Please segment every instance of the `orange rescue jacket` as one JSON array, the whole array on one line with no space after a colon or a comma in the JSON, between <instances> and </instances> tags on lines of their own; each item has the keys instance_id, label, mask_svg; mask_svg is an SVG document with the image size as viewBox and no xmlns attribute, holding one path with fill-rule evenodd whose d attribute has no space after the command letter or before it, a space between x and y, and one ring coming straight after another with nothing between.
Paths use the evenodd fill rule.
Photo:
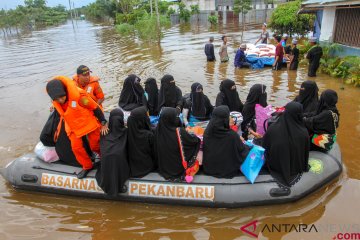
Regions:
<instances>
[{"instance_id":1,"label":"orange rescue jacket","mask_svg":"<svg viewBox=\"0 0 360 240\"><path fill-rule=\"evenodd\" d=\"M63 118L65 121L65 129L68 135L70 135L72 131L79 138L95 130L100 127L100 123L94 115L92 110L83 107L79 104L79 100L83 97L89 96L86 92L80 88L77 87L74 81L67 77L63 76L57 76L53 78L61 81L64 85L66 89L67 95L68 106L65 112L59 102L53 101L53 105L60 115L62 119L61 119L59 124L60 126ZM90 105L92 105L95 110L94 106L99 106L94 102ZM87 98L91 101L94 101L89 97Z\"/></svg>"},{"instance_id":2,"label":"orange rescue jacket","mask_svg":"<svg viewBox=\"0 0 360 240\"><path fill-rule=\"evenodd\" d=\"M78 87L84 90L85 90L97 103L99 99L103 99L104 97L104 95L99 83L99 77L95 76L90 76L90 80L88 84L84 87L82 87L79 83L79 79L77 75L75 75L74 74L73 79L76 83Z\"/></svg>"}]
</instances>

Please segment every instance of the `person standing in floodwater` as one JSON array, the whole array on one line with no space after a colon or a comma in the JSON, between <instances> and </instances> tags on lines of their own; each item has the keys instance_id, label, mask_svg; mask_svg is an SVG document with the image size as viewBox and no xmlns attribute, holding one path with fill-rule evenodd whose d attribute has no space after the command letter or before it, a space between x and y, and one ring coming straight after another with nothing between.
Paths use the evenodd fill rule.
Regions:
<instances>
[{"instance_id":1,"label":"person standing in floodwater","mask_svg":"<svg viewBox=\"0 0 360 240\"><path fill-rule=\"evenodd\" d=\"M207 59L208 62L216 61L216 58L214 52L214 44L213 46L214 37L210 37L209 42L205 45L205 49L204 49Z\"/></svg>"},{"instance_id":2,"label":"person standing in floodwater","mask_svg":"<svg viewBox=\"0 0 360 240\"><path fill-rule=\"evenodd\" d=\"M283 57L284 53L283 46L281 44L281 38L280 36L276 36L275 38L277 45L276 44L275 56L275 60L272 66L273 68L273 70L281 70L281 69L283 62Z\"/></svg>"},{"instance_id":3,"label":"person standing in floodwater","mask_svg":"<svg viewBox=\"0 0 360 240\"><path fill-rule=\"evenodd\" d=\"M227 50L227 38L226 36L222 36L222 38L221 38L223 42L223 43L220 48L219 51L220 58L221 62L228 62L229 60L229 58Z\"/></svg>"},{"instance_id":4,"label":"person standing in floodwater","mask_svg":"<svg viewBox=\"0 0 360 240\"><path fill-rule=\"evenodd\" d=\"M309 40L311 46L310 50L307 52L306 57L309 61L308 74L309 77L316 77L316 72L318 69L320 65L320 60L323 54L322 48L317 44L317 38L313 37Z\"/></svg>"},{"instance_id":5,"label":"person standing in floodwater","mask_svg":"<svg viewBox=\"0 0 360 240\"><path fill-rule=\"evenodd\" d=\"M267 24L265 23L263 23L262 27L262 31L258 39L255 43L255 45L260 41L261 44L267 44L269 37L269 32L267 30Z\"/></svg>"}]
</instances>

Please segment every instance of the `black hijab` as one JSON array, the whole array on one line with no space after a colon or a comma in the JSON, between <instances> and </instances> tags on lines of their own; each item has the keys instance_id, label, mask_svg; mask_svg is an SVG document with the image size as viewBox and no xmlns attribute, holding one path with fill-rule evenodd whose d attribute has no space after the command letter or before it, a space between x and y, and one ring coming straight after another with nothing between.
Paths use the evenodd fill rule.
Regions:
<instances>
[{"instance_id":1,"label":"black hijab","mask_svg":"<svg viewBox=\"0 0 360 240\"><path fill-rule=\"evenodd\" d=\"M319 100L318 97L318 92L319 90L317 85L315 81L313 81L307 80L302 83L300 88L299 95L293 100L300 103L303 105L304 113L308 113L313 112L317 110Z\"/></svg>"},{"instance_id":2,"label":"black hijab","mask_svg":"<svg viewBox=\"0 0 360 240\"><path fill-rule=\"evenodd\" d=\"M129 111L144 104L143 101L144 90L140 84L141 79L135 75L131 74L125 79L119 100L119 106L124 110Z\"/></svg>"},{"instance_id":3,"label":"black hijab","mask_svg":"<svg viewBox=\"0 0 360 240\"><path fill-rule=\"evenodd\" d=\"M289 187L296 183L301 176L302 173L308 169L308 162L310 145L308 132L303 122L303 111L301 103L292 101L285 106L285 110L283 114L281 114L277 122L273 123L269 128L263 138L263 146L266 150L265 153L266 161L272 176L280 182L281 184Z\"/></svg>"},{"instance_id":4,"label":"black hijab","mask_svg":"<svg viewBox=\"0 0 360 240\"><path fill-rule=\"evenodd\" d=\"M305 121L306 126L311 133L322 134L335 134L336 129L339 125L339 118L340 114L336 106L338 99L337 93L334 90L328 89L323 91L321 95L316 113L313 117L306 118ZM335 120L331 111L335 114ZM336 122L334 126L334 121Z\"/></svg>"},{"instance_id":5,"label":"black hijab","mask_svg":"<svg viewBox=\"0 0 360 240\"><path fill-rule=\"evenodd\" d=\"M204 134L203 167L205 173L209 175L221 178L232 178L240 173L240 165L245 159L249 151L248 147L243 144L238 134L230 129L229 122L230 111L228 107L224 105L214 108L212 116Z\"/></svg>"},{"instance_id":6,"label":"black hijab","mask_svg":"<svg viewBox=\"0 0 360 240\"><path fill-rule=\"evenodd\" d=\"M159 104L158 110L159 112L162 107L173 107L173 108L177 107L182 100L182 93L180 89L175 85L175 81L172 75L167 74L162 77L161 81L161 85L159 95L159 100L158 98Z\"/></svg>"},{"instance_id":7,"label":"black hijab","mask_svg":"<svg viewBox=\"0 0 360 240\"><path fill-rule=\"evenodd\" d=\"M178 116L175 108L164 107L161 111L160 116L159 123L157 126L155 134L155 143L158 162L159 172L164 178L169 179L174 179L181 178L184 173L184 169L181 158L179 145L177 137L176 130L180 125L180 120ZM193 155L198 153L193 149L198 149L200 141L197 137L189 134L181 128L180 128L182 144L183 144L185 157L187 159L192 159Z\"/></svg>"},{"instance_id":8,"label":"black hijab","mask_svg":"<svg viewBox=\"0 0 360 240\"><path fill-rule=\"evenodd\" d=\"M241 123L241 127L242 131L245 131L246 126L255 118L255 106L256 104L260 104L261 106L266 107L267 105L267 99L266 86L262 84L256 84L251 87L248 95L242 112L243 118L243 122Z\"/></svg>"},{"instance_id":9,"label":"black hijab","mask_svg":"<svg viewBox=\"0 0 360 240\"><path fill-rule=\"evenodd\" d=\"M96 179L98 184L102 189L106 193L110 195L115 196L121 191L124 184L129 177L130 171L128 163L127 142L127 130L124 126L124 117L123 112L119 109L115 109L110 112L109 123L109 132L106 136L101 136L100 143L101 161L101 165L97 171L96 175Z\"/></svg>"},{"instance_id":10,"label":"black hijab","mask_svg":"<svg viewBox=\"0 0 360 240\"><path fill-rule=\"evenodd\" d=\"M154 136L150 128L150 121L145 107L140 107L132 110L127 122L128 132L128 139L129 161L131 172L131 177L140 177L144 176L150 172L155 169L153 150L153 140Z\"/></svg>"},{"instance_id":11,"label":"black hijab","mask_svg":"<svg viewBox=\"0 0 360 240\"><path fill-rule=\"evenodd\" d=\"M152 116L157 116L158 114L157 107L158 109L158 92L159 92L157 84L155 79L153 78L148 78L145 82L145 90L148 95L148 102L149 114Z\"/></svg>"},{"instance_id":12,"label":"black hijab","mask_svg":"<svg viewBox=\"0 0 360 240\"><path fill-rule=\"evenodd\" d=\"M193 116L202 118L206 117L206 113L205 98L203 91L203 86L199 83L193 83L191 86L190 101L191 99L191 112ZM201 90L200 92L198 91Z\"/></svg>"},{"instance_id":13,"label":"black hijab","mask_svg":"<svg viewBox=\"0 0 360 240\"><path fill-rule=\"evenodd\" d=\"M235 82L229 79L227 79L222 81L219 88L221 92L225 95L225 102L222 104L228 106L230 111L235 111L242 112L243 108L243 104L240 99L237 91L236 88Z\"/></svg>"},{"instance_id":14,"label":"black hijab","mask_svg":"<svg viewBox=\"0 0 360 240\"><path fill-rule=\"evenodd\" d=\"M51 98L53 100L58 99L56 98L62 97L67 95L66 93L66 89L62 82L60 80L54 79L47 83L46 88L48 94Z\"/></svg>"}]
</instances>

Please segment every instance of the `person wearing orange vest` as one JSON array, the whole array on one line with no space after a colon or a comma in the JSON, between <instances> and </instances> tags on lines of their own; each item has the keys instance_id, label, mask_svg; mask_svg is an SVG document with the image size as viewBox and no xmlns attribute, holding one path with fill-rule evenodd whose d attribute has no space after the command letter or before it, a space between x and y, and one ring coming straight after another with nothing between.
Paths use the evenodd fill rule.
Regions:
<instances>
[{"instance_id":1,"label":"person wearing orange vest","mask_svg":"<svg viewBox=\"0 0 360 240\"><path fill-rule=\"evenodd\" d=\"M92 98L95 101L101 106L105 98L104 94L100 86L99 81L99 77L90 75L91 71L88 67L84 65L80 65L77 69L77 74L73 76L73 79L76 83L78 87L86 91Z\"/></svg>"},{"instance_id":2,"label":"person wearing orange vest","mask_svg":"<svg viewBox=\"0 0 360 240\"><path fill-rule=\"evenodd\" d=\"M100 138L100 133L105 136L109 130L108 124L102 111L97 103L83 90L77 87L75 82L69 78L64 76L57 76L47 83L46 88L48 95L51 97L53 106L60 115L60 121L59 126L61 126L63 120L65 123L65 130L70 140L72 150L77 160L82 166L83 170L77 174L78 179L85 178L93 167L93 164L90 157L84 147L82 137L86 136L88 140L91 150L99 154L100 154L100 148L99 144ZM59 133L58 131L55 135L55 139Z\"/></svg>"}]
</instances>

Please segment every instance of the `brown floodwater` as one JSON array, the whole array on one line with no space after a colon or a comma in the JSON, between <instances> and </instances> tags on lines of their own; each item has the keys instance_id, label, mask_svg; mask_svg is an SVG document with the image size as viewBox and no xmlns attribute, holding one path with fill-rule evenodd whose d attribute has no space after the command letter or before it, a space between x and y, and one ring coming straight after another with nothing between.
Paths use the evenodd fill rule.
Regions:
<instances>
[{"instance_id":1,"label":"brown floodwater","mask_svg":"<svg viewBox=\"0 0 360 240\"><path fill-rule=\"evenodd\" d=\"M116 33L112 27L82 21L73 27L71 23L15 38L0 41L0 135L0 168L13 159L32 150L38 140L39 134L49 114L50 100L45 91L45 82L55 75L74 75L77 65L84 64L90 67L94 74L102 77L101 85L106 95L104 106L108 109L114 107L117 103L123 81L128 74L133 73L137 74L144 80L148 77L155 77L159 83L160 77L166 73L172 74L184 93L189 92L191 83L197 81L203 84L205 92L214 104L220 81L226 77L237 81L240 96L243 102L251 86L256 83L266 84L270 104L282 105L294 98L302 81L307 80L306 70L303 66L296 72L282 71L274 72L269 68L258 70L234 70L232 59L229 63L207 63L202 49L209 36L215 36L216 53L220 44L220 35L226 33L229 37L230 44L229 51L231 60L235 55L234 51L240 40L240 30L234 24L220 25L218 29L210 29L206 26L177 25L167 30L160 45L144 43L133 37L123 37ZM360 233L359 211L360 187L360 89L347 85L343 85L341 81L319 73L315 79L321 91L328 88L336 90L339 96L340 124L338 139L343 154L344 172L340 178L313 194L294 203L271 206L236 209L214 209L120 202L70 197L15 190L0 177L0 239L137 239L141 238L152 239L255 239L239 230L241 226L255 220L259 223L258 227L259 239L330 239L337 233ZM273 224L314 224L319 232L290 231L272 232L266 231L259 233L264 225ZM249 42L254 42L260 32L259 28L245 31L244 39Z\"/></svg>"}]
</instances>

